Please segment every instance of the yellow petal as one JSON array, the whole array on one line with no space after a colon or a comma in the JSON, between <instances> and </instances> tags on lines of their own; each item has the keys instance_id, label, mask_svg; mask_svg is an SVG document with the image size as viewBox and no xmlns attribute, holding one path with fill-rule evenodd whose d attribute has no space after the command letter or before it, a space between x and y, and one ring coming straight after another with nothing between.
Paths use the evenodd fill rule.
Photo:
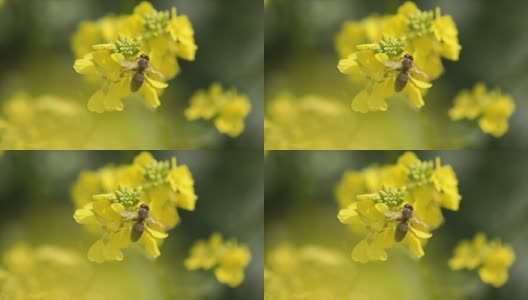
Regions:
<instances>
[{"instance_id":1,"label":"yellow petal","mask_svg":"<svg viewBox=\"0 0 528 300\"><path fill-rule=\"evenodd\" d=\"M150 85L146 84L144 84L141 89L141 91L148 103L154 108L159 107L160 105L160 103L156 90L151 87Z\"/></svg>"},{"instance_id":2,"label":"yellow petal","mask_svg":"<svg viewBox=\"0 0 528 300\"><path fill-rule=\"evenodd\" d=\"M140 241L144 244L147 251L152 257L159 257L161 253L160 253L158 245L156 240L148 234L143 234Z\"/></svg>"},{"instance_id":3,"label":"yellow petal","mask_svg":"<svg viewBox=\"0 0 528 300\"><path fill-rule=\"evenodd\" d=\"M159 89L163 89L169 86L168 85L167 83L160 82L153 79L148 76L146 76L146 79L149 84L155 88Z\"/></svg>"},{"instance_id":4,"label":"yellow petal","mask_svg":"<svg viewBox=\"0 0 528 300\"><path fill-rule=\"evenodd\" d=\"M344 224L351 224L356 217L358 217L358 214L356 210L355 211L355 206L353 207L349 206L349 207L340 210L338 216L339 221Z\"/></svg>"},{"instance_id":5,"label":"yellow petal","mask_svg":"<svg viewBox=\"0 0 528 300\"><path fill-rule=\"evenodd\" d=\"M159 239L163 239L168 237L168 234L166 233L160 232L153 229L148 226L146 226L146 228L147 232L153 236L155 238Z\"/></svg>"},{"instance_id":6,"label":"yellow petal","mask_svg":"<svg viewBox=\"0 0 528 300\"><path fill-rule=\"evenodd\" d=\"M416 108L420 108L424 106L423 98L422 97L421 93L415 86L411 84L407 84L404 90L408 95L411 102Z\"/></svg>"},{"instance_id":7,"label":"yellow petal","mask_svg":"<svg viewBox=\"0 0 528 300\"><path fill-rule=\"evenodd\" d=\"M340 60L338 66L339 71L344 74L351 74L355 72L359 69L356 59L358 54L354 53L353 53L345 59Z\"/></svg>"},{"instance_id":8,"label":"yellow petal","mask_svg":"<svg viewBox=\"0 0 528 300\"><path fill-rule=\"evenodd\" d=\"M419 258L423 256L424 256L425 253L424 253L420 240L415 237L415 236L411 234L407 234L405 238L406 242L407 241L409 248L414 255Z\"/></svg>"},{"instance_id":9,"label":"yellow petal","mask_svg":"<svg viewBox=\"0 0 528 300\"><path fill-rule=\"evenodd\" d=\"M378 46L375 44L361 44L356 46L356 48L359 50L369 50L374 49Z\"/></svg>"},{"instance_id":10,"label":"yellow petal","mask_svg":"<svg viewBox=\"0 0 528 300\"><path fill-rule=\"evenodd\" d=\"M412 76L409 76L411 83L412 83L419 88L423 89L427 89L433 86L431 85L433 84L425 82L417 79Z\"/></svg>"},{"instance_id":11,"label":"yellow petal","mask_svg":"<svg viewBox=\"0 0 528 300\"><path fill-rule=\"evenodd\" d=\"M98 240L91 246L88 252L88 259L93 262L101 263L105 261L104 254L104 248L105 246L103 242L104 241Z\"/></svg>"},{"instance_id":12,"label":"yellow petal","mask_svg":"<svg viewBox=\"0 0 528 300\"><path fill-rule=\"evenodd\" d=\"M362 90L353 98L352 103L352 110L358 112L363 113L367 113L369 110L369 96L367 90Z\"/></svg>"},{"instance_id":13,"label":"yellow petal","mask_svg":"<svg viewBox=\"0 0 528 300\"><path fill-rule=\"evenodd\" d=\"M103 113L105 110L105 96L103 90L99 90L91 96L88 102L87 106L89 111L100 113Z\"/></svg>"},{"instance_id":14,"label":"yellow petal","mask_svg":"<svg viewBox=\"0 0 528 300\"><path fill-rule=\"evenodd\" d=\"M427 239L432 237L432 234L430 233L424 232L414 228L413 226L410 226L410 229L414 235L415 234L418 238L425 239Z\"/></svg>"},{"instance_id":15,"label":"yellow petal","mask_svg":"<svg viewBox=\"0 0 528 300\"><path fill-rule=\"evenodd\" d=\"M124 208L123 204L119 203L114 203L110 205L112 206L111 207L115 212L120 213L125 210L125 206Z\"/></svg>"},{"instance_id":16,"label":"yellow petal","mask_svg":"<svg viewBox=\"0 0 528 300\"><path fill-rule=\"evenodd\" d=\"M368 250L368 246L369 246L366 240L362 240L355 246L352 252L352 259L357 262L365 263L369 261Z\"/></svg>"},{"instance_id":17,"label":"yellow petal","mask_svg":"<svg viewBox=\"0 0 528 300\"><path fill-rule=\"evenodd\" d=\"M97 70L92 60L83 58L84 59L77 59L74 64L74 68L77 73L85 75L93 75L97 74Z\"/></svg>"},{"instance_id":18,"label":"yellow petal","mask_svg":"<svg viewBox=\"0 0 528 300\"><path fill-rule=\"evenodd\" d=\"M92 210L84 209L77 209L74 214L74 218L77 223L82 224L98 224L98 223L97 219Z\"/></svg>"}]
</instances>

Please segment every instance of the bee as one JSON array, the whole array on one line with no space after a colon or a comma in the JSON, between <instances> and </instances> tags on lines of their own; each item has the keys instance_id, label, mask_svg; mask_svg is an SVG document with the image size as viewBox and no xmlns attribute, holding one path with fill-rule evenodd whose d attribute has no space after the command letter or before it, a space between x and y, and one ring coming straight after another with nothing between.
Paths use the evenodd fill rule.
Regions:
<instances>
[{"instance_id":1,"label":"bee","mask_svg":"<svg viewBox=\"0 0 528 300\"><path fill-rule=\"evenodd\" d=\"M403 90L407 84L410 76L410 72L420 75L428 79L428 76L414 65L414 57L409 54L405 54L402 58L400 62L388 60L384 63L386 67L399 72L397 76L394 85L395 92L399 92Z\"/></svg>"},{"instance_id":2,"label":"bee","mask_svg":"<svg viewBox=\"0 0 528 300\"><path fill-rule=\"evenodd\" d=\"M131 71L135 72L132 78L130 86L131 91L134 92L138 91L144 83L146 75L146 72L148 72L156 75L163 79L164 78L163 74L162 74L149 65L150 60L149 56L145 54L141 54L138 58L136 62L126 61L126 60L121 62L121 66Z\"/></svg>"},{"instance_id":3,"label":"bee","mask_svg":"<svg viewBox=\"0 0 528 300\"><path fill-rule=\"evenodd\" d=\"M149 206L145 204L141 204L137 210L137 212L129 211L122 211L120 215L124 217L135 222L132 227L131 234L130 238L132 242L138 241L141 237L145 230L146 224L148 222L156 224L163 228L164 228L163 224L162 224L156 220L151 216L149 216L149 210L150 210Z\"/></svg>"},{"instance_id":4,"label":"bee","mask_svg":"<svg viewBox=\"0 0 528 300\"><path fill-rule=\"evenodd\" d=\"M412 214L414 209L413 206L409 204L405 204L400 212L390 211L386 211L385 214L386 216L395 220L399 222L396 228L394 238L396 242L400 242L404 239L410 228L410 222L416 223L421 225L426 228L430 227L418 218Z\"/></svg>"}]
</instances>

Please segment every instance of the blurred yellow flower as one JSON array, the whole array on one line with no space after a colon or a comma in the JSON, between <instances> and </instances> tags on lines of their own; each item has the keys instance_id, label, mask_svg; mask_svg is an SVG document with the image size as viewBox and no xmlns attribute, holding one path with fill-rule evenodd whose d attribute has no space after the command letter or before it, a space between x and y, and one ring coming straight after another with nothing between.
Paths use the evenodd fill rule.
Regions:
<instances>
[{"instance_id":1,"label":"blurred yellow flower","mask_svg":"<svg viewBox=\"0 0 528 300\"><path fill-rule=\"evenodd\" d=\"M82 258L73 251L52 245L44 245L33 248L26 244L22 243L17 243L4 254L3 260L5 268L0 267L0 298L5 299L28 299L61 300L71 299L78 295L79 291L83 289L91 274L89 267Z\"/></svg>"},{"instance_id":2,"label":"blurred yellow flower","mask_svg":"<svg viewBox=\"0 0 528 300\"><path fill-rule=\"evenodd\" d=\"M467 119L471 120L479 118L479 125L483 132L487 133L497 138L502 136L508 131L508 121L515 110L515 104L511 96L503 94L499 89L488 91L484 83L477 83L472 91L462 90L456 97L454 101L454 106L449 110L449 115L452 120L456 120Z\"/></svg>"},{"instance_id":3,"label":"blurred yellow flower","mask_svg":"<svg viewBox=\"0 0 528 300\"><path fill-rule=\"evenodd\" d=\"M236 90L232 90L224 91L222 87L219 83L213 83L208 91L200 90L195 93L190 100L191 104L185 111L185 115L188 120L192 120L203 119L207 120L215 118L214 123L219 132L229 135L231 137L237 137L244 131L244 121L251 109L251 104L247 96L239 94Z\"/></svg>"},{"instance_id":4,"label":"blurred yellow flower","mask_svg":"<svg viewBox=\"0 0 528 300\"><path fill-rule=\"evenodd\" d=\"M460 242L455 249L453 256L448 262L449 266L452 270L469 269L479 268L479 275L482 281L496 287L500 287L506 283L508 279L508 270L515 260L515 254L513 249L508 245L503 244L498 240L487 241L486 237L482 232L475 235L472 241L464 240Z\"/></svg>"},{"instance_id":5,"label":"blurred yellow flower","mask_svg":"<svg viewBox=\"0 0 528 300\"><path fill-rule=\"evenodd\" d=\"M210 236L209 241L200 240L196 242L191 249L189 257L185 261L185 267L189 270L194 270L201 269L208 270L214 268L214 272L216 277L219 282L226 284L231 287L237 287L244 281L244 271L251 259L251 253L247 247L238 243L234 240L224 241L221 234L215 233Z\"/></svg>"},{"instance_id":6,"label":"blurred yellow flower","mask_svg":"<svg viewBox=\"0 0 528 300\"><path fill-rule=\"evenodd\" d=\"M160 255L159 246L162 240L168 236L167 231L175 227L180 221L176 208L194 210L197 197L194 191L194 180L186 165L177 166L175 157L170 161L156 161L149 152L143 152L134 159L133 164L114 167L106 167L94 172L83 172L72 188L72 196L77 208L74 214L76 222L87 226L87 231L102 236L90 248L88 252L88 258L92 261L100 263L106 261L122 261L124 257L121 250L130 247L135 238L139 243L144 246L150 256L155 257Z\"/></svg>"}]
</instances>

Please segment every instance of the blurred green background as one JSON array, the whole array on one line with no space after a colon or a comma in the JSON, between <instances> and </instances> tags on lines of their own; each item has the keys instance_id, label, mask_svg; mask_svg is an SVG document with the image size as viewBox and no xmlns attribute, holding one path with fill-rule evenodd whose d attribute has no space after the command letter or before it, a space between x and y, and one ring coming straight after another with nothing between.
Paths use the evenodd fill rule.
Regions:
<instances>
[{"instance_id":1,"label":"blurred green background","mask_svg":"<svg viewBox=\"0 0 528 300\"><path fill-rule=\"evenodd\" d=\"M128 250L122 263L91 264L98 273L108 269L118 272L137 275L131 283L145 293L136 295L136 299L262 299L263 289L263 188L262 151L187 151L165 152L153 152L154 157L159 160L177 157L178 165L187 164L194 178L198 198L196 210L192 212L180 210L181 223L169 233L169 237L160 248L162 254L154 263L134 251ZM25 242L32 246L51 244L76 250L85 259L89 246L96 240L72 219L75 208L70 195L70 188L82 170L95 170L109 164L129 164L139 152L133 151L59 151L55 152L39 151L9 151L0 156L0 203L4 212L0 222L0 257L17 242ZM226 239L235 238L250 248L252 261L245 271L246 279L238 288L230 288L217 282L212 271L186 271L183 264L193 243L199 239L207 239L212 232L221 232Z\"/></svg>"},{"instance_id":2,"label":"blurred green background","mask_svg":"<svg viewBox=\"0 0 528 300\"><path fill-rule=\"evenodd\" d=\"M417 263L399 249L390 249L388 262L362 264L354 263L346 278L350 291L357 281L362 281L371 295L378 292L381 285L386 284L386 292L391 291L391 283L399 282L399 292L407 296L400 299L526 299L528 295L528 256L528 203L526 199L528 189L525 172L528 166L527 152L517 151L420 151L416 153L421 160L431 160L438 156L444 164L451 164L459 180L459 187L462 198L459 211L443 210L445 223L435 231L433 237L425 248L425 256ZM319 245L336 249L351 261L350 253L358 239L337 219L338 207L334 193L334 189L346 170L358 171L371 165L393 164L403 152L399 151L270 151L265 163L265 242L267 259L275 247L286 240L296 246ZM484 232L490 239L499 238L513 247L516 254L516 260L509 271L509 281L501 288L494 288L481 282L476 271L451 271L446 263L452 255L455 246L461 239L470 239L478 232ZM366 297L363 299L399 299L397 293L386 298ZM373 279L369 282L362 278L373 272Z\"/></svg>"},{"instance_id":3,"label":"blurred green background","mask_svg":"<svg viewBox=\"0 0 528 300\"><path fill-rule=\"evenodd\" d=\"M434 10L438 5L443 14L452 15L457 25L462 49L459 62L444 60L445 73L437 80L425 98L425 104L420 113L416 113L400 100L390 101L388 112L370 113L366 116L350 111L349 126L361 130L373 130L370 136L398 134L392 141L381 147L376 143L354 138L354 130L350 129L349 141L358 143L360 149L421 149L496 148L519 149L528 146L528 132L525 125L528 118L528 106L526 101L528 73L528 33L525 29L528 25L528 5L527 1L457 0L430 1L413 1L422 10ZM345 21L359 21L368 16L374 15L395 14L398 6L405 2L396 0L373 1L351 0L270 0L265 10L265 81L266 109L275 97L283 92L289 92L299 97L306 95L316 95L335 99L349 109L351 101L359 90L352 88L349 79L338 71L337 66L339 58L335 49L335 38ZM478 82L484 82L491 88L498 87L514 98L517 108L510 122L511 129L502 139L495 139L482 133L475 122L451 122L446 114L456 94L462 89L470 89ZM369 121L378 125L383 130L375 131ZM427 127L423 122L424 118L429 119ZM326 125L321 121L320 129Z\"/></svg>"},{"instance_id":4,"label":"blurred green background","mask_svg":"<svg viewBox=\"0 0 528 300\"><path fill-rule=\"evenodd\" d=\"M173 80L161 99L162 104L157 113L152 113L140 103L128 102L124 112L99 115L93 114L96 118L109 123L116 118L122 132L114 137L126 139L130 131L136 135L128 141L132 149L159 149L262 148L263 134L263 38L264 34L262 1L232 0L228 1L200 0L173 0L169 1L150 1L158 11L176 6L179 14L187 15L194 27L198 52L194 62L180 60L181 74ZM108 15L131 14L135 5L142 1L136 0L118 0L114 1L98 0L8 0L0 10L0 54L3 60L0 76L0 106L16 92L24 91L35 97L45 94L51 94L72 99L79 102L84 107L95 90L78 74L73 70L74 57L70 45L71 35L76 32L81 21L94 21ZM240 138L234 139L218 134L213 123L204 121L190 122L184 118L183 111L189 104L188 100L196 90L208 88L213 81L221 82L226 88L236 88L242 93L248 95L252 103L252 110L246 121L246 129Z\"/></svg>"}]
</instances>

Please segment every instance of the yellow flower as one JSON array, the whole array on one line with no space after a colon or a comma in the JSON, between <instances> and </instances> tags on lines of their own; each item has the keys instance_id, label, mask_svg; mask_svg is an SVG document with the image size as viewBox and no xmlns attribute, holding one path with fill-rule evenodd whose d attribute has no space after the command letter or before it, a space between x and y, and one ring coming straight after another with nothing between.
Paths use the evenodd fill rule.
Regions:
<instances>
[{"instance_id":1,"label":"yellow flower","mask_svg":"<svg viewBox=\"0 0 528 300\"><path fill-rule=\"evenodd\" d=\"M469 269L479 268L479 275L482 281L496 287L500 287L506 283L508 279L508 270L515 260L515 254L512 248L508 245L504 245L498 240L488 241L483 233L477 233L471 242L466 240L460 241L454 251L454 256L448 261L449 266L452 270Z\"/></svg>"},{"instance_id":2,"label":"yellow flower","mask_svg":"<svg viewBox=\"0 0 528 300\"><path fill-rule=\"evenodd\" d=\"M191 249L189 257L185 261L185 267L189 270L193 270L202 269L207 270L215 268L214 272L216 277L219 282L224 283L231 287L236 287L242 283L244 279L244 271L251 259L251 254L249 250L246 246L238 244L235 240L224 241L222 237L219 233L215 233L210 236L209 241L198 240Z\"/></svg>"},{"instance_id":3,"label":"yellow flower","mask_svg":"<svg viewBox=\"0 0 528 300\"><path fill-rule=\"evenodd\" d=\"M132 232L137 220L140 210L147 210L148 217L143 223L145 229L138 240L139 244L144 246L150 256L155 257L160 255L159 246L162 240L168 236L166 231L175 227L180 221L177 208L189 210L194 210L197 197L194 191L194 180L186 165L177 166L175 157L170 161L156 161L149 152L143 152L135 158L133 164L113 167L106 167L95 172L83 172L71 191L77 207L74 216L76 222L87 226L88 231L101 236L90 248L87 255L91 261L99 262L116 260L120 261L124 259L122 249L129 247L132 242Z\"/></svg>"},{"instance_id":4,"label":"yellow flower","mask_svg":"<svg viewBox=\"0 0 528 300\"><path fill-rule=\"evenodd\" d=\"M508 121L515 110L515 104L511 96L502 94L499 89L488 91L485 85L481 83L477 83L472 91L462 90L454 100L455 104L449 111L449 115L452 120L456 120L467 119L471 120L479 118L479 125L483 132L487 133L497 138L502 136L508 131Z\"/></svg>"},{"instance_id":5,"label":"yellow flower","mask_svg":"<svg viewBox=\"0 0 528 300\"><path fill-rule=\"evenodd\" d=\"M185 110L185 115L188 120L192 120L203 119L207 120L215 118L214 123L219 132L229 135L231 137L237 137L244 131L244 121L251 109L251 105L249 100L245 95L241 95L235 90L224 91L220 84L213 83L208 91L198 90L192 97L190 106Z\"/></svg>"},{"instance_id":6,"label":"yellow flower","mask_svg":"<svg viewBox=\"0 0 528 300\"><path fill-rule=\"evenodd\" d=\"M385 249L393 247L396 243L395 237L396 229L399 224L398 218L391 216L400 214L400 219L405 195L405 188L399 189L384 186L377 194L366 194L356 196L359 201L349 205L349 207L340 210L338 217L341 223L345 224L358 223L363 226L366 233L366 238L361 240L352 251L352 257L354 261L365 263L369 261L386 261L388 257ZM425 254L422 246L423 240L430 238L432 234L422 231L426 228L421 228L412 221L405 222L408 226L408 231L402 239L402 243L408 246L412 254L417 257L421 257Z\"/></svg>"},{"instance_id":7,"label":"yellow flower","mask_svg":"<svg viewBox=\"0 0 528 300\"><path fill-rule=\"evenodd\" d=\"M18 243L13 246L4 253L3 261L4 265L0 267L0 294L2 299L70 299L78 295L89 278L91 273L89 268L84 259L71 250L51 245L42 245L35 248L23 243Z\"/></svg>"},{"instance_id":8,"label":"yellow flower","mask_svg":"<svg viewBox=\"0 0 528 300\"><path fill-rule=\"evenodd\" d=\"M122 100L132 94L131 83L135 72L131 70L128 66L136 64L139 57L144 52L140 50L141 44L138 40L125 37L119 37L114 44L102 44L94 46L94 50L75 62L74 68L79 74L88 75L95 75L99 77L103 80L103 84L102 88L95 92L89 100L87 108L91 111L101 113L107 111L122 111L124 107ZM144 97L149 105L154 108L158 107L160 104L158 96L160 90L166 88L168 84L152 79L146 71L144 74L144 81L137 92Z\"/></svg>"},{"instance_id":9,"label":"yellow flower","mask_svg":"<svg viewBox=\"0 0 528 300\"><path fill-rule=\"evenodd\" d=\"M402 39L398 39L389 37L383 37L378 44L366 44L357 46L359 51L354 53L339 62L338 69L344 74L360 74L369 80L366 87L357 94L352 101L352 109L357 112L366 113L370 111L385 111L389 108L385 100L392 97L398 93L396 89L397 78L400 73L398 70L403 67L401 61L404 56L411 57L411 64L420 64L421 61L416 60L412 61L412 56L407 56L405 49L405 43ZM421 108L424 104L422 94L423 90L431 87L431 84L415 78L413 72L407 72L408 79L401 91L410 101L415 108Z\"/></svg>"}]
</instances>

